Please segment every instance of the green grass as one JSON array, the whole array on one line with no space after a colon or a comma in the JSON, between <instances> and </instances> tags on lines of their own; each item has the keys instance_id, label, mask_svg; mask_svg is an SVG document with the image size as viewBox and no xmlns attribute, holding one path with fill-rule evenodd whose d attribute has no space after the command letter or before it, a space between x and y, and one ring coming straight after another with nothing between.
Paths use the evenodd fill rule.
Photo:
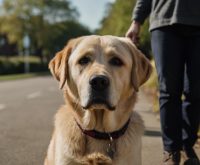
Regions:
<instances>
[{"instance_id":1,"label":"green grass","mask_svg":"<svg viewBox=\"0 0 200 165\"><path fill-rule=\"evenodd\" d=\"M14 80L23 79L35 77L39 76L43 76L50 75L50 73L48 72L43 72L39 73L34 73L20 74L16 74L4 75L0 75L0 81L7 81Z\"/></svg>"},{"instance_id":2,"label":"green grass","mask_svg":"<svg viewBox=\"0 0 200 165\"><path fill-rule=\"evenodd\" d=\"M5 57L7 56L0 56L0 60L3 61L9 60L7 61L12 62L23 62L25 57L23 56L14 56L7 58ZM40 62L40 58L36 56L28 56L28 61L30 62L39 63Z\"/></svg>"}]
</instances>

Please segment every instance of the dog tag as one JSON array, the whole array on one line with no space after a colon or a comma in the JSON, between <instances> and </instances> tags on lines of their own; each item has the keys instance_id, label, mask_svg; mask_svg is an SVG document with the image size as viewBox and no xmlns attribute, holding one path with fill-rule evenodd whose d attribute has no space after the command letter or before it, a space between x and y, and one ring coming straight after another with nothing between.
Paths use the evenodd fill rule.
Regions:
<instances>
[{"instance_id":1,"label":"dog tag","mask_svg":"<svg viewBox=\"0 0 200 165\"><path fill-rule=\"evenodd\" d=\"M107 149L107 153L110 158L113 159L115 151L115 150L110 143Z\"/></svg>"},{"instance_id":2,"label":"dog tag","mask_svg":"<svg viewBox=\"0 0 200 165\"><path fill-rule=\"evenodd\" d=\"M115 152L115 146L113 142L113 139L110 135L110 141L108 145L107 152L108 156L112 159L113 159Z\"/></svg>"}]
</instances>

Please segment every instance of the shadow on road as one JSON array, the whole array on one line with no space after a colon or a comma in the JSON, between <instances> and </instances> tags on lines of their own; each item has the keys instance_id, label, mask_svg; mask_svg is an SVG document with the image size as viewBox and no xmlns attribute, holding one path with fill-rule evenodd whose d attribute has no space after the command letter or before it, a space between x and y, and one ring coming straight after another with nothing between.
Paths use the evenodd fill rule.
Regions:
<instances>
[{"instance_id":1,"label":"shadow on road","mask_svg":"<svg viewBox=\"0 0 200 165\"><path fill-rule=\"evenodd\" d=\"M160 137L161 137L161 132L159 130L151 129L147 128L149 129L146 129L144 135L147 136Z\"/></svg>"}]
</instances>

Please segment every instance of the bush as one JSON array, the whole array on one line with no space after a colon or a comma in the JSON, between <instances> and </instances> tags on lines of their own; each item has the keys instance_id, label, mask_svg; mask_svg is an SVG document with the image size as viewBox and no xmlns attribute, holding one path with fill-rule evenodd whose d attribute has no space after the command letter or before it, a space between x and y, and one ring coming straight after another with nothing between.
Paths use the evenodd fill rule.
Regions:
<instances>
[{"instance_id":1,"label":"bush","mask_svg":"<svg viewBox=\"0 0 200 165\"><path fill-rule=\"evenodd\" d=\"M26 72L24 70L25 61L24 63L24 57L22 56L18 56L7 58L3 56L1 56L0 59L0 75L11 74L22 73ZM30 68L30 72L43 72L48 70L47 64L43 64L41 63L39 58L35 56L30 56L28 60Z\"/></svg>"},{"instance_id":2,"label":"bush","mask_svg":"<svg viewBox=\"0 0 200 165\"><path fill-rule=\"evenodd\" d=\"M152 73L148 81L144 84L143 89L145 90L146 94L150 96L149 99L150 97L152 104L153 102L153 108L152 106L153 112L158 112L159 110L159 100L158 102L159 98L158 85L158 78L155 66L155 62L152 60L151 62L153 69Z\"/></svg>"}]
</instances>

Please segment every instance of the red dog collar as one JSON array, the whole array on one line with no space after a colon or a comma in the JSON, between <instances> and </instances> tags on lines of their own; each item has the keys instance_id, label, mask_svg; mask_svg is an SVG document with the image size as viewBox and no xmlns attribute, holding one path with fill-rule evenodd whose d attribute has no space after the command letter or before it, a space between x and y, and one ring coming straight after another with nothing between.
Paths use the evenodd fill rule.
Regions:
<instances>
[{"instance_id":1,"label":"red dog collar","mask_svg":"<svg viewBox=\"0 0 200 165\"><path fill-rule=\"evenodd\" d=\"M101 132L94 130L85 130L82 128L78 122L76 122L78 126L84 134L93 138L101 140L110 140L112 137L112 139L116 139L122 136L126 131L128 127L130 120L131 119L129 119L122 128L116 131L110 132Z\"/></svg>"}]
</instances>

